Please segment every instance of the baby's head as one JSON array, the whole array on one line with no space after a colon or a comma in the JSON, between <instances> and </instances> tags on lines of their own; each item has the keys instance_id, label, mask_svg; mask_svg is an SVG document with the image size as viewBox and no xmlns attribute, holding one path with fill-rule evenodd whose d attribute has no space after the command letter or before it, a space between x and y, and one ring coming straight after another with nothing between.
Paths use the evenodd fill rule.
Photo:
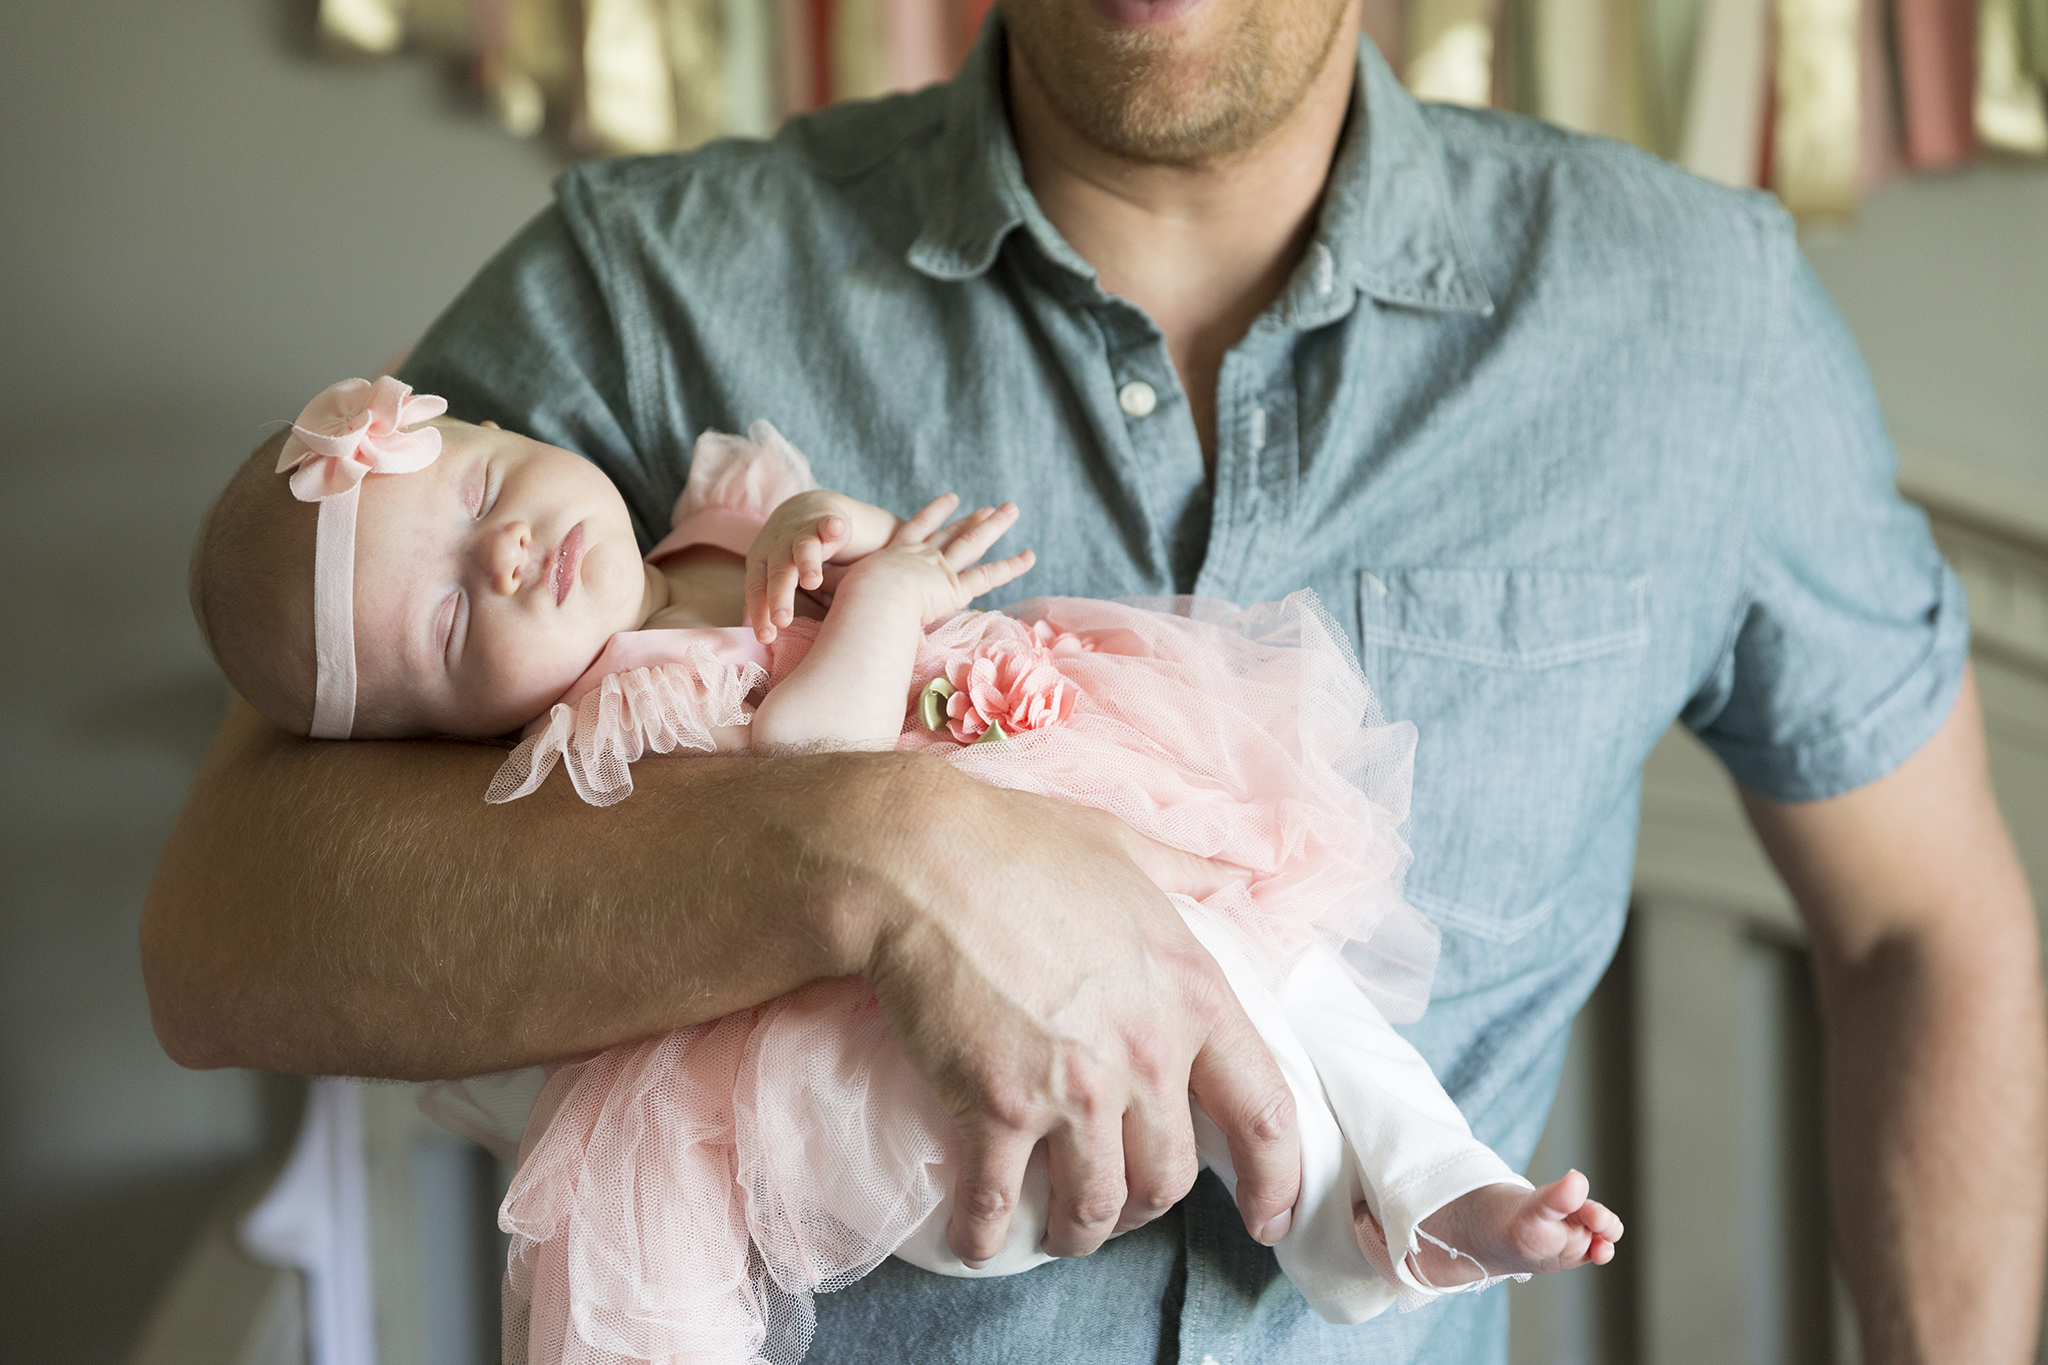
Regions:
<instances>
[{"instance_id":1,"label":"baby's head","mask_svg":"<svg viewBox=\"0 0 2048 1365\"><path fill-rule=\"evenodd\" d=\"M210 649L237 690L272 722L294 733L376 739L439 734L484 737L507 733L540 714L583 673L613 633L638 627L648 613L650 582L623 498L601 471L578 455L487 425L481 427L437 417L443 407L388 379L337 385L310 404L292 431L259 449L210 511L194 553L190 581L193 609ZM366 466L407 471L357 474ZM316 612L316 587L328 593Z\"/></svg>"}]
</instances>

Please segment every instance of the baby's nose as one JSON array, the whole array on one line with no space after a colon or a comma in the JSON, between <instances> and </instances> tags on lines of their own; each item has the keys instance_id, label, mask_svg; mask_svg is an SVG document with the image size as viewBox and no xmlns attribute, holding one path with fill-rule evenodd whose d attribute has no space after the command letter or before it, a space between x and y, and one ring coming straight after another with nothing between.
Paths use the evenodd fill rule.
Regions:
<instances>
[{"instance_id":1,"label":"baby's nose","mask_svg":"<svg viewBox=\"0 0 2048 1365\"><path fill-rule=\"evenodd\" d=\"M532 537L530 525L522 521L512 521L503 524L490 533L486 543L486 566L492 590L508 595L518 591L528 575Z\"/></svg>"}]
</instances>

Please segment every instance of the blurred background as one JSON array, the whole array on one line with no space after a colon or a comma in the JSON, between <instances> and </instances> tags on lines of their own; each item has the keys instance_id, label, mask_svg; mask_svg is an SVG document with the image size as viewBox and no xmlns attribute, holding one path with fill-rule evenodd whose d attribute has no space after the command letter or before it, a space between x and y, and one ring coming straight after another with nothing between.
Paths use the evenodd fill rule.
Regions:
<instances>
[{"instance_id":1,"label":"blurred background","mask_svg":"<svg viewBox=\"0 0 2048 1365\"><path fill-rule=\"evenodd\" d=\"M228 696L185 609L184 558L204 504L269 428L339 374L366 373L418 334L490 253L547 202L549 180L573 155L768 131L788 110L944 76L984 5L606 0L554 3L73 0L11 7L0 44L0 414L0 700L12 722L0 784L0 1354L19 1363L251 1359L247 1323L209 1338L164 1306L210 1273L259 1296L269 1281L231 1265L222 1211L245 1206L299 1128L304 1083L238 1072L182 1072L155 1046L136 959L137 915L153 864ZM1517 0L1507 6L1424 1L1371 11L1398 69L1432 96L1502 103L1643 143L1729 181L1775 186L1811 225L1805 246L1863 346L1906 459L1901 479L1929 508L1971 591L2003 792L2040 893L2048 884L2048 170L2040 113L2038 0L1858 5L1851 0ZM1676 740L1651 774L1639 923L1574 1052L1563 1101L1537 1166L1581 1165L1635 1193L1630 1270L1591 1287L1515 1299L1517 1362L1850 1359L1819 1247L1791 1215L1811 1206L1810 1039L1796 928L1731 813L1723 781ZM383 1274L403 1274L416 1319L383 1350L385 1363L489 1359L489 1166L402 1128L409 1219ZM1723 1241L1739 1263L1763 1236L1780 1274L1710 1269ZM369 1119L410 1111L402 1088L368 1088ZM1667 1229L1706 1218L1690 1256ZM1702 1095L1726 1099L1711 1123L1687 1117Z\"/></svg>"}]
</instances>

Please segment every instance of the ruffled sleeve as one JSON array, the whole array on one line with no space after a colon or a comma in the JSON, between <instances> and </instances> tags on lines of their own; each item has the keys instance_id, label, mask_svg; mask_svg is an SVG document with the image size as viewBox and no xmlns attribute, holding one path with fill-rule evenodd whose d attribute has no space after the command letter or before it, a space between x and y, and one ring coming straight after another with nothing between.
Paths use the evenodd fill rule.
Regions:
<instances>
[{"instance_id":1,"label":"ruffled sleeve","mask_svg":"<svg viewBox=\"0 0 2048 1365\"><path fill-rule=\"evenodd\" d=\"M512 801L536 791L560 759L580 797L600 808L623 800L633 789L629 766L648 752L716 751L718 728L748 725L747 697L769 679L762 662L737 657L709 642L693 641L682 648L679 658L606 673L579 696L556 703L504 762L492 781L485 801L495 804Z\"/></svg>"},{"instance_id":2,"label":"ruffled sleeve","mask_svg":"<svg viewBox=\"0 0 2048 1365\"><path fill-rule=\"evenodd\" d=\"M672 531L647 554L647 562L656 562L693 545L710 544L744 557L768 516L787 498L817 487L808 459L766 420L756 420L745 437L707 430L696 442L686 484L672 511Z\"/></svg>"}]
</instances>

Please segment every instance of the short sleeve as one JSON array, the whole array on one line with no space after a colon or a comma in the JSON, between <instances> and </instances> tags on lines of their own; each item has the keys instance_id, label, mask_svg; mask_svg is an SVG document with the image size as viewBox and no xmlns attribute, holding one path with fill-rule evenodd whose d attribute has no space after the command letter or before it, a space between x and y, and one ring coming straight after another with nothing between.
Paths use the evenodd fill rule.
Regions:
<instances>
[{"instance_id":1,"label":"short sleeve","mask_svg":"<svg viewBox=\"0 0 2048 1365\"><path fill-rule=\"evenodd\" d=\"M1958 692L1968 649L1967 613L1961 586L1934 544L1925 516L1896 492L1897 461L1855 341L1803 259L1793 275L1779 356L1746 429L1754 433L1742 554L1724 650L1684 713L1685 722L1716 752L1742 787L1768 798L1791 802L1826 798L1874 781L1913 754L1946 720Z\"/></svg>"},{"instance_id":2,"label":"short sleeve","mask_svg":"<svg viewBox=\"0 0 2048 1365\"><path fill-rule=\"evenodd\" d=\"M418 390L447 398L452 414L467 421L495 420L507 428L581 454L598 464L620 489L632 511L643 549L664 534L677 477L673 471L652 468L632 420L622 339L615 312L559 202L541 213L493 258L432 325L410 355L400 376Z\"/></svg>"}]
</instances>

